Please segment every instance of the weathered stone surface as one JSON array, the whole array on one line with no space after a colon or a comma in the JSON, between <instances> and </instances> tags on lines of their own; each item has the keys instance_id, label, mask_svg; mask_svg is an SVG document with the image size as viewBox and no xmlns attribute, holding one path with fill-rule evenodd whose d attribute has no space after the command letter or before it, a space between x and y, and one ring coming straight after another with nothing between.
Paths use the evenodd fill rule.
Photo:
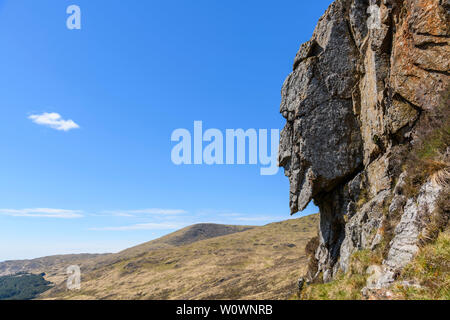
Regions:
<instances>
[{"instance_id":1,"label":"weathered stone surface","mask_svg":"<svg viewBox=\"0 0 450 320\"><path fill-rule=\"evenodd\" d=\"M362 249L375 247L379 243L378 230L380 229L383 218L383 210L389 200L390 192L387 190L378 194L361 208L357 212L348 222L345 226L345 238L340 250L340 267L343 271L347 271L349 261L352 254L358 250Z\"/></svg>"},{"instance_id":2,"label":"weathered stone surface","mask_svg":"<svg viewBox=\"0 0 450 320\"><path fill-rule=\"evenodd\" d=\"M450 50L449 17L450 5L448 1L432 0L336 0L330 6L318 23L311 40L301 46L294 62L294 69L283 85L280 111L286 119L286 125L282 132L280 142L279 162L290 182L290 207L292 213L303 210L313 198L320 209L321 217L319 236L320 242L316 252L317 268L316 276L322 274L325 281L331 280L338 270L346 270L350 256L358 249L375 249L381 242L383 220L395 215L401 216L384 265L385 271L380 277L379 283L387 283L405 263L413 257L417 248L417 236L424 227L417 223L422 211L433 206L439 193L438 186L425 185L417 201L405 197L402 192L404 176L394 176L394 166L401 167L395 157L398 150L407 149L414 143L414 131L419 120L441 103L442 91L449 87ZM379 26L367 25L369 4L380 6Z\"/></svg>"},{"instance_id":3,"label":"weathered stone surface","mask_svg":"<svg viewBox=\"0 0 450 320\"><path fill-rule=\"evenodd\" d=\"M391 61L393 61L391 70L390 83L395 92L412 104L422 109L430 109L439 106L441 93L449 82L450 41L449 32L449 11L437 0L410 0L404 2L403 13L396 27L397 31L393 36Z\"/></svg>"},{"instance_id":4,"label":"weathered stone surface","mask_svg":"<svg viewBox=\"0 0 450 320\"><path fill-rule=\"evenodd\" d=\"M414 123L417 119L419 115L419 111L416 109L409 103L403 100L398 97L394 97L392 103L389 107L387 111L386 122L385 124L388 129L390 133L395 134L401 129L407 126L412 127Z\"/></svg>"},{"instance_id":5,"label":"weathered stone surface","mask_svg":"<svg viewBox=\"0 0 450 320\"><path fill-rule=\"evenodd\" d=\"M311 39L313 40L308 41L301 45L300 49L297 54L294 60L293 69L294 71L298 65L303 61L309 57L317 56L321 51L322 50L321 48L315 40L316 39Z\"/></svg>"},{"instance_id":6,"label":"weathered stone surface","mask_svg":"<svg viewBox=\"0 0 450 320\"><path fill-rule=\"evenodd\" d=\"M384 154L384 155L378 158L369 164L366 169L368 184L367 190L368 190L370 196L377 196L381 192L385 190L390 189L391 185L391 179L388 172L389 165L389 161L388 154Z\"/></svg>"},{"instance_id":7,"label":"weathered stone surface","mask_svg":"<svg viewBox=\"0 0 450 320\"><path fill-rule=\"evenodd\" d=\"M412 260L419 250L419 237L425 228L424 221L424 217L431 214L435 209L437 198L444 187L433 179L429 179L429 181L423 185L417 199L411 198L406 201L405 197L401 196L394 199L389 209L391 215L394 210L402 210L403 214L399 223L395 229L395 235L390 244L390 248L387 256L383 263L382 270L374 283L370 285L370 289L378 289L385 288L392 284L400 270L404 267Z\"/></svg>"},{"instance_id":8,"label":"weathered stone surface","mask_svg":"<svg viewBox=\"0 0 450 320\"><path fill-rule=\"evenodd\" d=\"M368 31L367 21L369 17L367 10L369 6L369 0L362 0L360 1L352 1L350 6L349 19L350 25L352 29L352 33L354 37L356 45L359 49L363 47L363 43L367 35Z\"/></svg>"},{"instance_id":9,"label":"weathered stone surface","mask_svg":"<svg viewBox=\"0 0 450 320\"><path fill-rule=\"evenodd\" d=\"M432 213L435 208L437 198L442 188L442 186L431 180L423 186L417 199L408 199L406 204L403 209L403 214L400 222L395 229L395 236L390 245L388 256L384 263L390 269L395 270L404 267L412 259L419 249L418 242L418 238L424 227L422 223L424 216Z\"/></svg>"},{"instance_id":10,"label":"weathered stone surface","mask_svg":"<svg viewBox=\"0 0 450 320\"><path fill-rule=\"evenodd\" d=\"M285 167L285 173L289 178L291 185L290 207L293 213L304 209L315 195L332 188L355 171L362 164L361 149L361 139L357 120L353 113L351 93L357 79L355 77L358 52L352 41L345 14L344 1L338 1L333 3L319 22L311 41L301 47L294 64L295 70L285 81L282 91L281 113L287 119L287 123L281 134L279 161L280 165Z\"/></svg>"}]
</instances>

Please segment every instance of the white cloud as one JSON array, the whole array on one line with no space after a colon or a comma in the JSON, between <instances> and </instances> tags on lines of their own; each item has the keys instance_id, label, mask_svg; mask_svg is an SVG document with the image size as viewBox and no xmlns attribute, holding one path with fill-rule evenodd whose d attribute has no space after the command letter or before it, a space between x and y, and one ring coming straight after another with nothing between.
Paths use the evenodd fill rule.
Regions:
<instances>
[{"instance_id":1,"label":"white cloud","mask_svg":"<svg viewBox=\"0 0 450 320\"><path fill-rule=\"evenodd\" d=\"M68 131L74 129L78 129L79 125L72 120L66 120L62 119L61 115L57 113L44 113L40 114L30 115L28 118L32 120L35 124L47 126L56 130L63 131Z\"/></svg>"},{"instance_id":2,"label":"white cloud","mask_svg":"<svg viewBox=\"0 0 450 320\"><path fill-rule=\"evenodd\" d=\"M94 216L104 217L106 216L123 217L134 217L136 216L125 212L119 211L103 211L103 212L96 214L91 214Z\"/></svg>"},{"instance_id":3,"label":"white cloud","mask_svg":"<svg viewBox=\"0 0 450 320\"><path fill-rule=\"evenodd\" d=\"M277 221L281 221L286 220L286 217L268 216L259 216L261 217L255 216L257 217L239 217L234 220L240 221L255 222L264 222Z\"/></svg>"},{"instance_id":4,"label":"white cloud","mask_svg":"<svg viewBox=\"0 0 450 320\"><path fill-rule=\"evenodd\" d=\"M187 211L179 209L165 209L155 208L151 208L149 209L135 210L129 211L130 213L141 214L149 214L168 215L179 214L183 214L187 213Z\"/></svg>"},{"instance_id":5,"label":"white cloud","mask_svg":"<svg viewBox=\"0 0 450 320\"><path fill-rule=\"evenodd\" d=\"M147 214L148 215L175 215L186 214L187 212L186 210L178 209L168 209L154 208L150 208L148 209L132 210L110 211L105 211L102 213L115 216L129 217L133 217L137 215Z\"/></svg>"},{"instance_id":6,"label":"white cloud","mask_svg":"<svg viewBox=\"0 0 450 320\"><path fill-rule=\"evenodd\" d=\"M182 226L178 224L156 223L144 223L142 224L138 224L126 226L109 227L91 228L88 230L95 231L125 231L146 230L158 230L177 229L182 227Z\"/></svg>"},{"instance_id":7,"label":"white cloud","mask_svg":"<svg viewBox=\"0 0 450 320\"><path fill-rule=\"evenodd\" d=\"M80 210L51 209L53 208L30 208L28 209L0 209L0 214L17 217L23 217L44 218L48 218L69 219L79 218L83 217Z\"/></svg>"},{"instance_id":8,"label":"white cloud","mask_svg":"<svg viewBox=\"0 0 450 320\"><path fill-rule=\"evenodd\" d=\"M290 216L279 216L267 214L262 215L256 214L251 214L239 212L213 211L203 211L200 213L204 214L206 213L215 216L219 216L229 219L227 220L229 223L244 222L264 222L281 221L285 220Z\"/></svg>"}]
</instances>

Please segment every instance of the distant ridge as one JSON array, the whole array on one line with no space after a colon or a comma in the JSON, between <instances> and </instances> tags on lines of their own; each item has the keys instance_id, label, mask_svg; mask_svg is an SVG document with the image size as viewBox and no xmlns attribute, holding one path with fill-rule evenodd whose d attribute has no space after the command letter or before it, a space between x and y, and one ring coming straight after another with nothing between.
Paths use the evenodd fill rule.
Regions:
<instances>
[{"instance_id":1,"label":"distant ridge","mask_svg":"<svg viewBox=\"0 0 450 320\"><path fill-rule=\"evenodd\" d=\"M78 254L56 255L33 259L23 260L13 260L0 262L0 276L11 275L21 272L36 274L46 273L46 277L49 281L56 282L65 275L66 268L71 265L80 265L85 270L95 269L102 265L112 263L135 256L142 254L151 250L173 247L189 244L198 241L244 231L254 227L248 226L240 226L213 224L203 223L189 226L165 236L122 251L115 254L108 253L104 254Z\"/></svg>"},{"instance_id":2,"label":"distant ridge","mask_svg":"<svg viewBox=\"0 0 450 320\"><path fill-rule=\"evenodd\" d=\"M317 232L319 218L317 214L261 226L236 226L204 223L190 226L156 239L114 254L89 254L52 256L29 260L9 261L0 263L0 271L4 274L23 272L38 274L45 273L45 279L53 283L54 287L40 295L37 299L157 299L285 299L293 296L297 286L296 279L305 272L307 264L305 247L309 240L315 236ZM82 274L82 287L80 291L69 291L65 284L67 279L66 268L73 264L80 265Z\"/></svg>"},{"instance_id":3,"label":"distant ridge","mask_svg":"<svg viewBox=\"0 0 450 320\"><path fill-rule=\"evenodd\" d=\"M274 223L260 227L238 226L228 226L212 224L198 224L180 230L163 237L114 254L102 256L92 259L82 266L82 287L80 291L69 291L62 282L40 296L41 299L106 299L110 300L133 299L195 299L285 299L291 297L297 288L296 279L306 270L307 262L305 247L309 240L315 236L318 228L318 214L305 217Z\"/></svg>"},{"instance_id":4,"label":"distant ridge","mask_svg":"<svg viewBox=\"0 0 450 320\"><path fill-rule=\"evenodd\" d=\"M21 272L38 274L43 272L47 273L51 273L58 269L59 265L68 265L77 264L87 260L94 259L101 256L106 254L68 254L66 255L57 255L44 257L40 258L23 260L12 260L0 262L0 276L11 275Z\"/></svg>"}]
</instances>

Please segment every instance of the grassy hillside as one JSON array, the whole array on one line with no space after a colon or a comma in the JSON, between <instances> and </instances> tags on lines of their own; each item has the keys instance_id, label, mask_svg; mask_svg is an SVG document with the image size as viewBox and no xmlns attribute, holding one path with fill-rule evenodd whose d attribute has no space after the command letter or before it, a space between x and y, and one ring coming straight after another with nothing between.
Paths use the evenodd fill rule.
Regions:
<instances>
[{"instance_id":1,"label":"grassy hillside","mask_svg":"<svg viewBox=\"0 0 450 320\"><path fill-rule=\"evenodd\" d=\"M39 258L28 260L15 260L0 262L0 276L14 275L18 273L23 273L38 274L45 273L45 279L54 283L61 283L67 279L66 271L67 267L71 265L79 265L85 272L97 269L104 265L115 263L119 261L129 259L151 250L167 248L191 243L196 241L247 230L252 227L240 226L233 226L210 224L199 224L190 226L160 238L123 251L116 254L80 254L58 255Z\"/></svg>"},{"instance_id":2,"label":"grassy hillside","mask_svg":"<svg viewBox=\"0 0 450 320\"><path fill-rule=\"evenodd\" d=\"M438 300L450 300L450 230L448 229L440 234L437 240L433 243L428 244L423 247L416 258L404 269L393 289L394 295L400 299L417 300L417 299ZM404 282L416 284L413 286L406 286L402 285Z\"/></svg>"},{"instance_id":3,"label":"grassy hillside","mask_svg":"<svg viewBox=\"0 0 450 320\"><path fill-rule=\"evenodd\" d=\"M196 224L179 230L157 239L142 244L122 251L116 254L104 255L88 261L84 265L84 271L89 270L90 271L98 269L103 266L112 264L138 257L150 251L168 249L168 248L177 247L193 243L198 241L236 233L248 230L254 227L249 226L237 226L213 224Z\"/></svg>"},{"instance_id":4,"label":"grassy hillside","mask_svg":"<svg viewBox=\"0 0 450 320\"><path fill-rule=\"evenodd\" d=\"M184 229L168 236L124 251L118 254L99 258L82 271L81 291L68 291L62 283L42 295L42 299L284 299L292 295L296 288L295 280L305 272L307 260L304 249L306 244L317 232L318 216L314 215L272 224L261 227L239 227L225 226L228 230L241 231L230 234L202 240L208 232L204 229L205 225L199 225L204 232L200 232L198 227ZM214 226L222 230L224 226Z\"/></svg>"},{"instance_id":5,"label":"grassy hillside","mask_svg":"<svg viewBox=\"0 0 450 320\"><path fill-rule=\"evenodd\" d=\"M409 300L450 300L450 230L448 229L441 233L435 242L426 245L422 247L418 255L408 264L394 283L391 288L370 294L368 298L373 300L382 299ZM363 250L354 254L352 258L349 270L346 274L340 274L334 281L327 283L318 283L307 286L298 297L297 293L293 299L312 300L356 300L365 299L362 295L361 290L366 286L369 275L366 272L367 268L375 263L379 263L379 258L372 252L368 250Z\"/></svg>"}]
</instances>

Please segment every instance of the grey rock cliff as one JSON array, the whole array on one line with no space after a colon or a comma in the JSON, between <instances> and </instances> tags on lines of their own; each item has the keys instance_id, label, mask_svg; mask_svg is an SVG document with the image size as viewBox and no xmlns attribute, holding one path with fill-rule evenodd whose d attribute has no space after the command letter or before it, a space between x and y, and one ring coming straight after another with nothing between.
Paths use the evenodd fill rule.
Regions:
<instances>
[{"instance_id":1,"label":"grey rock cliff","mask_svg":"<svg viewBox=\"0 0 450 320\"><path fill-rule=\"evenodd\" d=\"M407 199L399 192L403 179L393 172L401 166L395 157L401 148L414 144L416 124L428 112L439 107L444 90L448 90L450 74L449 2L440 0L386 0L382 1L364 0L335 0L318 22L311 40L302 45L294 60L293 70L283 84L280 112L287 121L280 138L279 162L290 182L290 206L292 214L301 211L313 200L320 209L320 244L316 251L317 269L308 278L322 277L329 282L339 270L346 271L351 255L357 250L374 248L381 242L384 220L394 211L400 214L401 218L389 247L389 253L383 264L386 276L385 283L391 281L395 273L413 258L418 249L419 237L424 227L418 222L423 211L433 207L443 187L435 181L429 181L423 185L418 198Z\"/></svg>"}]
</instances>

